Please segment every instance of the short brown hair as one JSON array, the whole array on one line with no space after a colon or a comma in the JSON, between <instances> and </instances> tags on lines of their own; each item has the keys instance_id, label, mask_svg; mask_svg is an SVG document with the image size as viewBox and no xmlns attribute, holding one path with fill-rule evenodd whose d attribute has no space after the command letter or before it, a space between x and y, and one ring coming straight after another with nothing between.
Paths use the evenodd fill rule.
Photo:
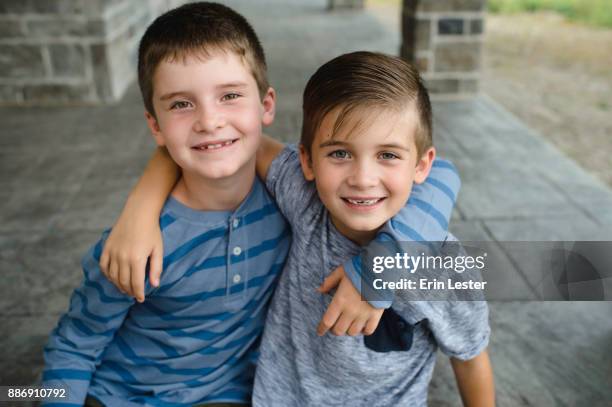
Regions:
<instances>
[{"instance_id":1,"label":"short brown hair","mask_svg":"<svg viewBox=\"0 0 612 407\"><path fill-rule=\"evenodd\" d=\"M361 51L341 55L322 65L309 80L304 91L303 100L303 119L301 143L309 154L316 133L326 115L337 108L340 109L334 128L334 134L338 131L349 114L362 107L379 107L400 110L414 103L419 121L415 138L418 157L422 155L426 149L432 146L432 112L428 93L415 67L400 58L379 53Z\"/></svg>"},{"instance_id":2,"label":"short brown hair","mask_svg":"<svg viewBox=\"0 0 612 407\"><path fill-rule=\"evenodd\" d=\"M159 17L149 26L141 39L138 54L138 79L145 107L149 113L155 116L153 105L153 78L157 67L164 60L174 60L191 55L207 57L214 51L230 51L236 53L248 65L257 84L262 99L269 86L266 73L266 65L264 52L254 30L245 18L230 8L220 4L207 2L198 2L184 5L169 11Z\"/></svg>"}]
</instances>

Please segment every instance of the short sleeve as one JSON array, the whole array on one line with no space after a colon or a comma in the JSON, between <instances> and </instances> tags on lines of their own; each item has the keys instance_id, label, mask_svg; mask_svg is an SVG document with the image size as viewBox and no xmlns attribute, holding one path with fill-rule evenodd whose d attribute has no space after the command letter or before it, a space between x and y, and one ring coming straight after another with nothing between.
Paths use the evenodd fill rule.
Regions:
<instances>
[{"instance_id":1,"label":"short sleeve","mask_svg":"<svg viewBox=\"0 0 612 407\"><path fill-rule=\"evenodd\" d=\"M266 180L266 186L271 195L276 201L281 212L292 226L297 224L299 216L312 204L314 200L318 199L314 183L306 180L303 174L296 145L287 145L273 161L269 168Z\"/></svg>"},{"instance_id":2,"label":"short sleeve","mask_svg":"<svg viewBox=\"0 0 612 407\"><path fill-rule=\"evenodd\" d=\"M488 345L490 334L489 316L488 307L483 295L479 294L473 297L483 300L454 300L432 301L406 301L402 301L403 291L399 291L396 295L393 306L399 314L412 324L420 322L426 323L437 345L445 355L462 360L469 360L481 353ZM451 244L449 249L449 242L456 243L454 236L450 235L441 249L443 254L450 254L457 250L461 253L465 253L461 245ZM477 278L482 277L478 274L471 274Z\"/></svg>"},{"instance_id":3,"label":"short sleeve","mask_svg":"<svg viewBox=\"0 0 612 407\"><path fill-rule=\"evenodd\" d=\"M437 303L437 316L428 320L429 326L441 351L448 356L463 360L469 360L481 353L488 345L490 334L490 328L488 320L488 307L486 301L447 301Z\"/></svg>"}]
</instances>

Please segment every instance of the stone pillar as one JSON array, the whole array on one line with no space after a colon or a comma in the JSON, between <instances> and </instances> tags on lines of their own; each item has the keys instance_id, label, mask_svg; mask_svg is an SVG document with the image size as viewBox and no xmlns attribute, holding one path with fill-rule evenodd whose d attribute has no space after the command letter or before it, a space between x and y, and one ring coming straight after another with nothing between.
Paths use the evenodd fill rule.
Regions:
<instances>
[{"instance_id":1,"label":"stone pillar","mask_svg":"<svg viewBox=\"0 0 612 407\"><path fill-rule=\"evenodd\" d=\"M478 93L480 72L482 61L483 28L486 0L403 0L402 15L402 43L400 51L401 57L417 64L433 98L461 98L473 96Z\"/></svg>"},{"instance_id":2,"label":"stone pillar","mask_svg":"<svg viewBox=\"0 0 612 407\"><path fill-rule=\"evenodd\" d=\"M0 104L32 105L93 104L117 101L135 77L138 41L151 20L162 12L180 2L171 0L1 0L0 5Z\"/></svg>"},{"instance_id":3,"label":"stone pillar","mask_svg":"<svg viewBox=\"0 0 612 407\"><path fill-rule=\"evenodd\" d=\"M364 7L365 0L328 0L328 10L341 9L363 9Z\"/></svg>"}]
</instances>

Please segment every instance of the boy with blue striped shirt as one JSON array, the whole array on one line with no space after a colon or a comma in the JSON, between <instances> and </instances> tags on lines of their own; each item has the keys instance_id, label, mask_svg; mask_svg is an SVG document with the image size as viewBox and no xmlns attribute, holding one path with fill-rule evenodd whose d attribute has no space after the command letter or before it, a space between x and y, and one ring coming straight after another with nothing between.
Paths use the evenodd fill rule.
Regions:
<instances>
[{"instance_id":1,"label":"boy with blue striped shirt","mask_svg":"<svg viewBox=\"0 0 612 407\"><path fill-rule=\"evenodd\" d=\"M244 18L225 6L214 4L193 4L168 12L157 19L145 32L139 47L139 82L145 103L147 123L158 146L164 146L182 173L162 209L159 221L166 250L164 279L158 287L146 286L147 302L138 303L119 292L100 272L99 261L108 230L83 259L84 281L71 298L69 311L61 318L45 349L44 387L64 387L68 398L53 400L63 405L151 406L211 404L232 402L244 404L250 402L256 355L269 301L290 245L289 230L284 219L262 183L255 176L255 155L261 141L262 127L270 124L274 116L274 92L266 83L264 53L253 30Z\"/></svg>"}]
</instances>

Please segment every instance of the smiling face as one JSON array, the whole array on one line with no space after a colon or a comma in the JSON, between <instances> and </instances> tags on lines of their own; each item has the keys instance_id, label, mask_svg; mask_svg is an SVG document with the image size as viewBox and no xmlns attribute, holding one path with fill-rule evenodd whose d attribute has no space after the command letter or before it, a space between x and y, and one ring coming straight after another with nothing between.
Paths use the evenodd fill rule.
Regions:
<instances>
[{"instance_id":1,"label":"smiling face","mask_svg":"<svg viewBox=\"0 0 612 407\"><path fill-rule=\"evenodd\" d=\"M435 149L431 147L418 159L414 138L418 122L417 113L412 105L398 113L388 109L376 108L371 109L362 108L352 112L334 136L333 131L339 108L325 116L313 139L310 156L302 145L300 156L305 179L315 181L320 199L329 211L334 225L343 235L360 244L369 243L381 226L392 217L406 204L414 182L421 183L426 179L435 156Z\"/></svg>"},{"instance_id":2,"label":"smiling face","mask_svg":"<svg viewBox=\"0 0 612 407\"><path fill-rule=\"evenodd\" d=\"M241 176L254 170L255 154L261 139L262 127L271 124L274 117L275 95L271 88L261 98L255 79L244 62L235 53L219 51L206 58L195 56L188 56L171 61L167 60L160 63L155 72L153 79L154 88L153 101L156 117L145 112L149 126L158 145L165 146L175 162L182 168L184 176L194 176L198 178L212 180Z\"/></svg>"}]
</instances>

